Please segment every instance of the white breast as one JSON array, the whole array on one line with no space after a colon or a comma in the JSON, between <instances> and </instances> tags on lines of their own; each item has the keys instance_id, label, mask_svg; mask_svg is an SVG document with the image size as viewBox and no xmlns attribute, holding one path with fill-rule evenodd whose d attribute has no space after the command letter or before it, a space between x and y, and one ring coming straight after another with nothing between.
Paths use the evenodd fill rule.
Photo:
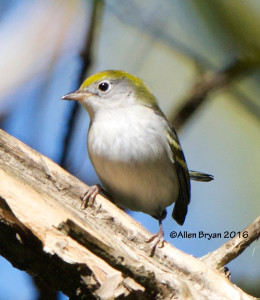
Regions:
<instances>
[{"instance_id":1,"label":"white breast","mask_svg":"<svg viewBox=\"0 0 260 300\"><path fill-rule=\"evenodd\" d=\"M88 134L88 149L91 161L104 187L118 205L133 210L142 211L151 215L156 216L160 215L163 209L175 201L178 195L179 189L178 181L174 167L170 159L168 154L170 150L166 138L166 129L163 119L149 108L137 106L133 106L130 108L120 108L120 111L106 110L101 112L95 116Z\"/></svg>"}]
</instances>

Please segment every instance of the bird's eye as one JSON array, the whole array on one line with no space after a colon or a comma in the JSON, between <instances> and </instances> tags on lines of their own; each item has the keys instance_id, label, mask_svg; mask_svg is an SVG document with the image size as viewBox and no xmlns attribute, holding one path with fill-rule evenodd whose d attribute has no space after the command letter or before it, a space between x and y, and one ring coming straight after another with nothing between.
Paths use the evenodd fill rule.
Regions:
<instances>
[{"instance_id":1,"label":"bird's eye","mask_svg":"<svg viewBox=\"0 0 260 300\"><path fill-rule=\"evenodd\" d=\"M101 82L98 86L98 89L102 92L104 92L108 91L109 87L110 89L110 84L106 81Z\"/></svg>"}]
</instances>

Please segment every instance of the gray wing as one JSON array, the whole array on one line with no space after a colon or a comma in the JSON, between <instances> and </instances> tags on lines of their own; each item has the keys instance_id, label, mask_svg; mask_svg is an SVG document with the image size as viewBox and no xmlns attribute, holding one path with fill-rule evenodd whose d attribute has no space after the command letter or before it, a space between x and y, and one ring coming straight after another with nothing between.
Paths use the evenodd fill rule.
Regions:
<instances>
[{"instance_id":1,"label":"gray wing","mask_svg":"<svg viewBox=\"0 0 260 300\"><path fill-rule=\"evenodd\" d=\"M200 181L209 181L213 179L213 176L206 174L198 172L192 171L189 172L182 149L181 148L179 140L177 135L175 131L163 113L157 105L157 103L148 106L155 108L155 113L159 114L163 118L166 123L167 133L167 138L171 149L172 157L172 161L177 173L179 184L179 194L174 206L173 213L172 211L172 216L176 221L179 225L183 225L188 210L188 206L190 202L190 179Z\"/></svg>"},{"instance_id":2,"label":"gray wing","mask_svg":"<svg viewBox=\"0 0 260 300\"><path fill-rule=\"evenodd\" d=\"M175 203L173 211L172 216L176 221L179 225L183 225L188 210L188 206L190 202L190 177L185 158L180 145L177 135L174 130L170 124L168 124L168 134L167 136L173 157L173 162L176 169L177 174L179 182L180 192L179 190L179 195Z\"/></svg>"}]
</instances>

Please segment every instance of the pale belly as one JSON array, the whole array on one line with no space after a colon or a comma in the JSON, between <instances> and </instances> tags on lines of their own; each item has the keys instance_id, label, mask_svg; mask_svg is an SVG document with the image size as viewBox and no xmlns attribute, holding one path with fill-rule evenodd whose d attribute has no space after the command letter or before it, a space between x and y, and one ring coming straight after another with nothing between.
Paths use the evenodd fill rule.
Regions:
<instances>
[{"instance_id":1,"label":"pale belly","mask_svg":"<svg viewBox=\"0 0 260 300\"><path fill-rule=\"evenodd\" d=\"M112 197L114 202L121 207L142 212L159 217L164 209L176 201L179 193L179 184L176 172L170 157L168 144L165 129L165 125L161 118L150 109L138 107L135 111L123 110L119 113L114 114L113 111L103 112L99 119L98 115L93 122L88 134L88 150L90 158L98 176L104 188ZM145 109L145 114L141 111ZM136 117L140 112L140 116ZM142 117L146 114L146 118Z\"/></svg>"},{"instance_id":2,"label":"pale belly","mask_svg":"<svg viewBox=\"0 0 260 300\"><path fill-rule=\"evenodd\" d=\"M170 169L164 166L161 161L157 163L152 162L144 164L131 164L131 165L120 162L108 161L99 157L98 159L94 158L92 161L95 169L105 189L112 197L113 202L120 207L143 212L155 217L159 217L164 209L176 201L179 191L179 187L178 180L173 168Z\"/></svg>"}]
</instances>

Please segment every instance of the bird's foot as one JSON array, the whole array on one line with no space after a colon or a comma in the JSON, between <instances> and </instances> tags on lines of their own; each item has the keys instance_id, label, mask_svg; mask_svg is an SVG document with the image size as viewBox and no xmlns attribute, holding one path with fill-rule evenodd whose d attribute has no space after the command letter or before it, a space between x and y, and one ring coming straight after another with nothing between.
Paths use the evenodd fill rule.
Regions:
<instances>
[{"instance_id":1,"label":"bird's foot","mask_svg":"<svg viewBox=\"0 0 260 300\"><path fill-rule=\"evenodd\" d=\"M95 199L96 195L101 191L101 186L99 185L93 185L89 187L89 188L82 198L82 200L81 209L85 209L88 205L91 206L93 206Z\"/></svg>"},{"instance_id":2,"label":"bird's foot","mask_svg":"<svg viewBox=\"0 0 260 300\"><path fill-rule=\"evenodd\" d=\"M161 222L160 220L159 223L160 228L159 232L153 235L150 239L146 240L146 243L151 243L150 250L151 248L151 252L150 256L153 256L155 252L157 245L159 249L164 247L164 233Z\"/></svg>"}]
</instances>

